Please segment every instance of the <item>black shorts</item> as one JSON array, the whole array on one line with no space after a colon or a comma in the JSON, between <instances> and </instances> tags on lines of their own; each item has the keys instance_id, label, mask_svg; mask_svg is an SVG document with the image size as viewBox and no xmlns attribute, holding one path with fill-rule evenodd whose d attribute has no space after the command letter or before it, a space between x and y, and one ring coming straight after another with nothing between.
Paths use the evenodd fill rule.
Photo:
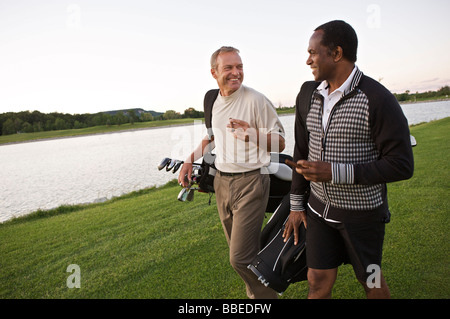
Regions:
<instances>
[{"instance_id":1,"label":"black shorts","mask_svg":"<svg viewBox=\"0 0 450 319\"><path fill-rule=\"evenodd\" d=\"M385 223L381 222L353 223L335 223L326 221L308 208L307 217L306 246L307 244L306 254L307 264L308 268L319 269L333 269L344 263L352 265L357 278L362 281L366 281L369 275L373 274L373 269L368 265L375 265L381 268L382 250L385 232Z\"/></svg>"}]
</instances>

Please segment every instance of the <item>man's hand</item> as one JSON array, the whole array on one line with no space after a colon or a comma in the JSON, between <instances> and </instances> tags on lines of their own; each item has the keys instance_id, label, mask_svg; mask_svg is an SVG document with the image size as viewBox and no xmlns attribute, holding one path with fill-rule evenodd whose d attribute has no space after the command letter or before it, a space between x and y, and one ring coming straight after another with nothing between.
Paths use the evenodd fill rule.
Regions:
<instances>
[{"instance_id":1,"label":"man's hand","mask_svg":"<svg viewBox=\"0 0 450 319\"><path fill-rule=\"evenodd\" d=\"M305 228L305 230L307 226L306 217L306 213L303 211L291 211L289 217L288 221L286 223L285 228L283 234L284 242L286 242L291 235L292 231L294 232L294 245L297 245L299 236L299 228L302 222L304 223Z\"/></svg>"},{"instance_id":2,"label":"man's hand","mask_svg":"<svg viewBox=\"0 0 450 319\"><path fill-rule=\"evenodd\" d=\"M282 152L285 147L285 139L281 135L268 133L269 134L264 134L258 131L256 128L250 127L249 123L241 120L229 118L229 124L227 124L228 131L233 134L235 138L239 139L245 142L250 142L254 143L258 147L262 147L265 151L270 152Z\"/></svg>"},{"instance_id":3,"label":"man's hand","mask_svg":"<svg viewBox=\"0 0 450 319\"><path fill-rule=\"evenodd\" d=\"M235 135L233 136L236 138L246 142L251 141L257 144L257 140L258 138L256 133L256 129L250 127L249 123L246 122L241 120L235 119L231 119L230 117L229 122L229 124L227 124L228 131Z\"/></svg>"},{"instance_id":4,"label":"man's hand","mask_svg":"<svg viewBox=\"0 0 450 319\"><path fill-rule=\"evenodd\" d=\"M314 162L303 160L299 160L297 163L296 172L304 176L306 180L314 182L328 182L332 180L332 174L331 165L332 164L320 161Z\"/></svg>"},{"instance_id":5,"label":"man's hand","mask_svg":"<svg viewBox=\"0 0 450 319\"><path fill-rule=\"evenodd\" d=\"M178 182L181 186L185 187L189 186L192 180L193 165L194 161L202 157L206 152L210 152L214 147L214 136L210 140L209 136L205 136L197 147L194 151L184 162L181 168L180 172L178 176Z\"/></svg>"},{"instance_id":6,"label":"man's hand","mask_svg":"<svg viewBox=\"0 0 450 319\"><path fill-rule=\"evenodd\" d=\"M191 177L193 169L193 164L189 162L186 162L183 164L178 177L178 182L181 186L186 187L188 187L191 181Z\"/></svg>"}]
</instances>

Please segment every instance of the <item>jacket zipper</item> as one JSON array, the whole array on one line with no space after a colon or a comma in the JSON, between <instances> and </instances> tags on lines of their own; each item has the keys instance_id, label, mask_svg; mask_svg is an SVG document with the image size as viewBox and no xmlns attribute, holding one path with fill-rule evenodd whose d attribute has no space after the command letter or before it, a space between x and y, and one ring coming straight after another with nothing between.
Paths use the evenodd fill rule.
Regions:
<instances>
[{"instance_id":1,"label":"jacket zipper","mask_svg":"<svg viewBox=\"0 0 450 319\"><path fill-rule=\"evenodd\" d=\"M323 118L324 104L323 96L321 96L322 103L320 120L321 126L321 153L320 155L321 161L325 161L325 143L327 135L330 122L334 113L337 108L343 101L348 99L356 94L356 90L354 89L346 95L341 98L334 106L328 118L326 128L323 127L323 122L321 119ZM326 202L325 208L323 214L323 219L327 218L328 213L331 203L331 202L327 193L326 184L325 182L322 182L322 187Z\"/></svg>"}]
</instances>

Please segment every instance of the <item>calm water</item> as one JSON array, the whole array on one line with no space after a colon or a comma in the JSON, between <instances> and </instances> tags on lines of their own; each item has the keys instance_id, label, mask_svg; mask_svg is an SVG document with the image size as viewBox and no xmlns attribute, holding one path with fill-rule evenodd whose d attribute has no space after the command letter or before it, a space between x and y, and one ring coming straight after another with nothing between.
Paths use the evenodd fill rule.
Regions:
<instances>
[{"instance_id":1,"label":"calm water","mask_svg":"<svg viewBox=\"0 0 450 319\"><path fill-rule=\"evenodd\" d=\"M160 186L177 177L173 172L158 171L156 167L163 157L185 159L206 133L203 124L155 129L33 142L28 143L0 146L0 174L1 178L0 191L0 222L41 209L50 209L66 204L88 203L102 201L134 191L153 186ZM410 104L401 106L410 124L425 122L450 116L450 101L441 102ZM280 117L287 135L287 145L284 153L293 154L293 135L294 115Z\"/></svg>"}]
</instances>

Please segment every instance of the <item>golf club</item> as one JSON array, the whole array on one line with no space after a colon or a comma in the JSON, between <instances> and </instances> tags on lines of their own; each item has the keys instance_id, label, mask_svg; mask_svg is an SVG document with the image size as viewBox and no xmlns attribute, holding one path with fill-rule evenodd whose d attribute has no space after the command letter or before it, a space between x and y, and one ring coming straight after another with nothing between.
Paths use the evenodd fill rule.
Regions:
<instances>
[{"instance_id":1,"label":"golf club","mask_svg":"<svg viewBox=\"0 0 450 319\"><path fill-rule=\"evenodd\" d=\"M171 162L171 159L169 158L164 158L158 166L158 170L162 170L165 167Z\"/></svg>"}]
</instances>

